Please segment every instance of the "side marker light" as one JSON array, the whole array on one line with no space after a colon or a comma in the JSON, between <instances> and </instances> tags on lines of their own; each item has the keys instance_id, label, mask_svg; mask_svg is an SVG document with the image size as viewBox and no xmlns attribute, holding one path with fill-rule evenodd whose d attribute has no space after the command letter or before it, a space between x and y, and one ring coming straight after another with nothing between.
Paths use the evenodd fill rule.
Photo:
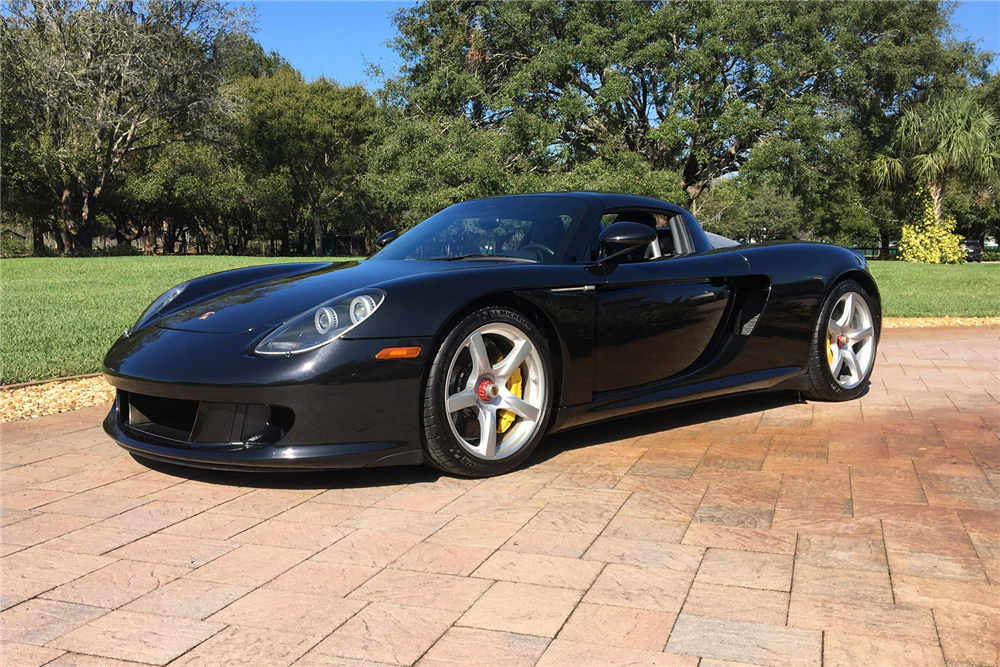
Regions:
<instances>
[{"instance_id":1,"label":"side marker light","mask_svg":"<svg viewBox=\"0 0 1000 667\"><path fill-rule=\"evenodd\" d=\"M420 355L421 349L419 346L413 346L409 347L392 347L383 349L377 354L375 358L380 360L391 359L405 359L416 358Z\"/></svg>"}]
</instances>

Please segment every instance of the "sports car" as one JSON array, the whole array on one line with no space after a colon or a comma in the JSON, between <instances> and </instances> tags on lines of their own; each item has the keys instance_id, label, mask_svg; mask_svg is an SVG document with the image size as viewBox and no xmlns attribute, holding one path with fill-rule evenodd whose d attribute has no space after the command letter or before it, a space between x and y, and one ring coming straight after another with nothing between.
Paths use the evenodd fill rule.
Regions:
<instances>
[{"instance_id":1,"label":"sports car","mask_svg":"<svg viewBox=\"0 0 1000 667\"><path fill-rule=\"evenodd\" d=\"M863 392L872 373L881 326L880 296L863 257L847 249L820 243L741 244L704 231L688 210L658 200L623 194L576 192L504 196L456 203L402 234L391 231L379 238L380 251L364 261L279 264L238 269L191 280L162 294L112 346L104 361L104 374L118 394L103 427L120 445L139 457L215 469L323 469L427 463L459 476L489 476L513 470L531 454L545 434L652 409L747 391L795 390L815 400L848 400Z\"/></svg>"}]
</instances>

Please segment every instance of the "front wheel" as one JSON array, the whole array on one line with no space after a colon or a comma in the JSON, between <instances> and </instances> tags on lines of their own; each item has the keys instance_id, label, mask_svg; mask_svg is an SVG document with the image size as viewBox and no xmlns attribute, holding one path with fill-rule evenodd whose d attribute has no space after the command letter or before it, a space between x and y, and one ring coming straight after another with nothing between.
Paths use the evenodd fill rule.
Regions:
<instances>
[{"instance_id":1,"label":"front wheel","mask_svg":"<svg viewBox=\"0 0 1000 667\"><path fill-rule=\"evenodd\" d=\"M520 313L504 306L492 306L477 310L460 322L441 345L430 369L424 395L423 419L425 451L434 465L448 472L469 477L485 477L511 471L529 456L544 434L551 411L553 391L552 373L544 337L532 323Z\"/></svg>"},{"instance_id":2,"label":"front wheel","mask_svg":"<svg viewBox=\"0 0 1000 667\"><path fill-rule=\"evenodd\" d=\"M850 400L861 394L870 377L875 361L878 340L877 331L877 321L874 316L872 298L860 284L852 280L845 280L835 286L825 300L812 340L809 374L813 390L805 392L811 398L832 401Z\"/></svg>"}]
</instances>

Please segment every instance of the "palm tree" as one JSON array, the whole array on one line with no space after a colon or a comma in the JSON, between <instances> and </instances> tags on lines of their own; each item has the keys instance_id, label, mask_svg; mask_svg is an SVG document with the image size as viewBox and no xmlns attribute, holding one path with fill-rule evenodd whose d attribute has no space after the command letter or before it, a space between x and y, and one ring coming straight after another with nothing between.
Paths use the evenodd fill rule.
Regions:
<instances>
[{"instance_id":1,"label":"palm tree","mask_svg":"<svg viewBox=\"0 0 1000 667\"><path fill-rule=\"evenodd\" d=\"M954 178L965 184L979 188L1000 176L1000 140L997 116L989 109L982 107L967 97L942 98L927 106L907 109L902 115L889 147L891 154L876 154L871 167L872 174L879 187L887 187L901 183L908 174L927 185L933 199L936 224L940 224L942 200L946 184Z\"/></svg>"}]
</instances>

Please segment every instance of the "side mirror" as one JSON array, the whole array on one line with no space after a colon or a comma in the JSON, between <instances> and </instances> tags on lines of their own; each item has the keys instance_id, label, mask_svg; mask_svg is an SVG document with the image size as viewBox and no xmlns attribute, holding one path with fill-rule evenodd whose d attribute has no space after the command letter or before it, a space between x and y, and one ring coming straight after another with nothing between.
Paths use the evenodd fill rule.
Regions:
<instances>
[{"instance_id":1,"label":"side mirror","mask_svg":"<svg viewBox=\"0 0 1000 667\"><path fill-rule=\"evenodd\" d=\"M600 233L599 238L602 247L610 245L623 248L599 260L600 263L614 259L630 252L640 247L648 245L657 240L657 233L655 229L642 223L624 221L611 224Z\"/></svg>"},{"instance_id":2,"label":"side mirror","mask_svg":"<svg viewBox=\"0 0 1000 667\"><path fill-rule=\"evenodd\" d=\"M399 237L399 233L395 230L390 230L379 237L376 241L376 245L381 248L386 246L395 240Z\"/></svg>"}]
</instances>

